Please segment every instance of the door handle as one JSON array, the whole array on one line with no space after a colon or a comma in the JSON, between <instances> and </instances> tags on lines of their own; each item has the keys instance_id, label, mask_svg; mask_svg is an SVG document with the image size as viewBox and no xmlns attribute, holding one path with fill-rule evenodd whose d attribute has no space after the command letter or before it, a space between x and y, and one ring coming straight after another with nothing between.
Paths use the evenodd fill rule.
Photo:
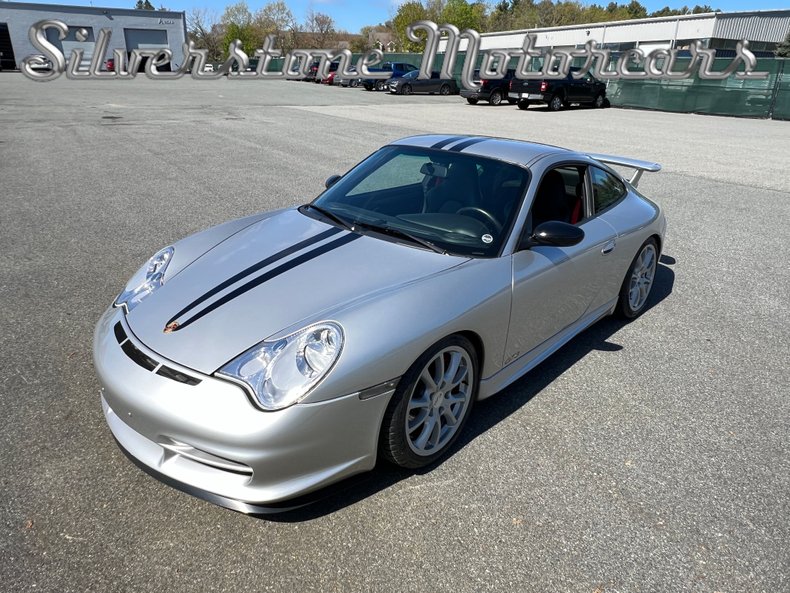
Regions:
<instances>
[{"instance_id":1,"label":"door handle","mask_svg":"<svg viewBox=\"0 0 790 593\"><path fill-rule=\"evenodd\" d=\"M611 240L605 244L601 251L602 255L606 255L610 253L614 250L616 246L616 242L615 240Z\"/></svg>"}]
</instances>

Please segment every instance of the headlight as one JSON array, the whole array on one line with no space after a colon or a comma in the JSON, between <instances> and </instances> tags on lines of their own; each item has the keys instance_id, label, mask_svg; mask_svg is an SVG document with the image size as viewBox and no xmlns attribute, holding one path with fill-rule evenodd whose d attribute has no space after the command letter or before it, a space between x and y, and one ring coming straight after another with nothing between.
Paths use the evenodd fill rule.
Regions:
<instances>
[{"instance_id":1,"label":"headlight","mask_svg":"<svg viewBox=\"0 0 790 593\"><path fill-rule=\"evenodd\" d=\"M127 284L124 290L117 298L115 304L119 306L124 306L128 312L164 283L165 272L174 252L174 248L170 246L159 251L134 274Z\"/></svg>"},{"instance_id":2,"label":"headlight","mask_svg":"<svg viewBox=\"0 0 790 593\"><path fill-rule=\"evenodd\" d=\"M341 353L344 338L341 326L332 322L324 322L310 326L279 340L265 341L244 353L218 371L222 375L248 386L262 408L272 411L287 407L301 400L331 369Z\"/></svg>"}]
</instances>

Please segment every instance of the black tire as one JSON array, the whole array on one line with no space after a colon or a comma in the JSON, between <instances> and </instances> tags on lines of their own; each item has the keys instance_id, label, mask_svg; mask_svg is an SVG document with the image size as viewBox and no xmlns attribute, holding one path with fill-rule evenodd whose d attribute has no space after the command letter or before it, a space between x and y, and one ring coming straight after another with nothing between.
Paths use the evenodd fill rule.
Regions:
<instances>
[{"instance_id":1,"label":"black tire","mask_svg":"<svg viewBox=\"0 0 790 593\"><path fill-rule=\"evenodd\" d=\"M386 88L386 81L382 80L378 80L375 84L375 90L378 91L384 91Z\"/></svg>"},{"instance_id":2,"label":"black tire","mask_svg":"<svg viewBox=\"0 0 790 593\"><path fill-rule=\"evenodd\" d=\"M592 104L594 108L604 108L605 98L603 94L598 94L595 98Z\"/></svg>"},{"instance_id":3,"label":"black tire","mask_svg":"<svg viewBox=\"0 0 790 593\"><path fill-rule=\"evenodd\" d=\"M452 335L438 342L418 358L401 378L385 412L379 438L379 453L385 459L396 465L406 468L418 468L431 464L449 451L461 433L471 413L478 390L479 382L479 365L475 348L468 339L459 335ZM417 454L411 445L406 427L410 413L409 406L415 388L420 384L422 372L440 352L449 348L465 351L471 363L473 376L469 389L468 401L456 428L447 441L432 454ZM420 427L423 423L417 423L416 428Z\"/></svg>"},{"instance_id":4,"label":"black tire","mask_svg":"<svg viewBox=\"0 0 790 593\"><path fill-rule=\"evenodd\" d=\"M500 105L503 99L501 91L495 89L490 95L489 99L489 103L494 106Z\"/></svg>"},{"instance_id":5,"label":"black tire","mask_svg":"<svg viewBox=\"0 0 790 593\"><path fill-rule=\"evenodd\" d=\"M555 112L561 110L564 104L562 97L559 95L553 95L551 99L549 100L548 105L548 109Z\"/></svg>"},{"instance_id":6,"label":"black tire","mask_svg":"<svg viewBox=\"0 0 790 593\"><path fill-rule=\"evenodd\" d=\"M367 91L371 91L373 90L373 86L371 85L366 84L365 83L364 88Z\"/></svg>"},{"instance_id":7,"label":"black tire","mask_svg":"<svg viewBox=\"0 0 790 593\"><path fill-rule=\"evenodd\" d=\"M517 105L520 110L527 110L529 107L530 103L526 100L517 100Z\"/></svg>"},{"instance_id":8,"label":"black tire","mask_svg":"<svg viewBox=\"0 0 790 593\"><path fill-rule=\"evenodd\" d=\"M465 100L471 105L475 105L478 103L478 99L470 97L469 97Z\"/></svg>"},{"instance_id":9,"label":"black tire","mask_svg":"<svg viewBox=\"0 0 790 593\"><path fill-rule=\"evenodd\" d=\"M412 94L412 89L410 85L409 84L405 84L401 89L401 94L405 95L409 95Z\"/></svg>"},{"instance_id":10,"label":"black tire","mask_svg":"<svg viewBox=\"0 0 790 593\"><path fill-rule=\"evenodd\" d=\"M443 84L440 88L439 94L445 96L450 94L450 86L447 84Z\"/></svg>"},{"instance_id":11,"label":"black tire","mask_svg":"<svg viewBox=\"0 0 790 593\"><path fill-rule=\"evenodd\" d=\"M650 293L655 283L655 273L659 256L659 251L657 243L655 239L651 237L642 244L634 257L621 286L617 305L615 311L618 316L627 319L634 319L643 313L649 300ZM653 260L652 265L653 270L650 284L643 302L637 307L633 307L630 301L631 283L632 277L637 266L641 255L648 247L652 247Z\"/></svg>"},{"instance_id":12,"label":"black tire","mask_svg":"<svg viewBox=\"0 0 790 593\"><path fill-rule=\"evenodd\" d=\"M359 81L357 80L352 80L349 84L349 85L351 88L355 88L359 86Z\"/></svg>"}]
</instances>

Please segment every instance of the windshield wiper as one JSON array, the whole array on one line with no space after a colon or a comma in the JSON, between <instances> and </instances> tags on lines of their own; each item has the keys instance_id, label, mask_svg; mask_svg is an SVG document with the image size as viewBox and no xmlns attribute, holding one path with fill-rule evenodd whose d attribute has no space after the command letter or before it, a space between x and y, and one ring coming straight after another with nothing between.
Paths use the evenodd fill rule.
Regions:
<instances>
[{"instance_id":1,"label":"windshield wiper","mask_svg":"<svg viewBox=\"0 0 790 593\"><path fill-rule=\"evenodd\" d=\"M355 225L360 226L365 228L405 239L425 247L435 252L443 255L447 255L447 251L443 249L431 242L411 234L399 228L386 225L377 225L356 220Z\"/></svg>"},{"instance_id":2,"label":"windshield wiper","mask_svg":"<svg viewBox=\"0 0 790 593\"><path fill-rule=\"evenodd\" d=\"M311 204L306 204L304 207L310 208L318 212L327 218L339 224L345 228L350 231L354 231L354 225L353 225L339 216L329 210L322 207Z\"/></svg>"}]
</instances>

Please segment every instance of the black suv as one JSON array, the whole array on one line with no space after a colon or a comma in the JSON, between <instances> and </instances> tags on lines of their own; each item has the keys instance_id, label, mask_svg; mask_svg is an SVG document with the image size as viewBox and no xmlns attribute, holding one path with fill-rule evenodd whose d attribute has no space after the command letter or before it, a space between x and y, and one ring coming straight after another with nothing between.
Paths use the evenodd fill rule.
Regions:
<instances>
[{"instance_id":1,"label":"black suv","mask_svg":"<svg viewBox=\"0 0 790 593\"><path fill-rule=\"evenodd\" d=\"M479 90L472 90L464 88L460 92L461 96L465 98L469 104L473 105L477 104L480 100L488 101L491 105L497 105L501 104L503 100L507 100L510 104L515 104L517 100L508 98L510 86L510 82L514 77L515 73L515 69L509 69L505 74L504 78L500 79L480 79L480 70L474 70L474 81L482 83Z\"/></svg>"}]
</instances>

